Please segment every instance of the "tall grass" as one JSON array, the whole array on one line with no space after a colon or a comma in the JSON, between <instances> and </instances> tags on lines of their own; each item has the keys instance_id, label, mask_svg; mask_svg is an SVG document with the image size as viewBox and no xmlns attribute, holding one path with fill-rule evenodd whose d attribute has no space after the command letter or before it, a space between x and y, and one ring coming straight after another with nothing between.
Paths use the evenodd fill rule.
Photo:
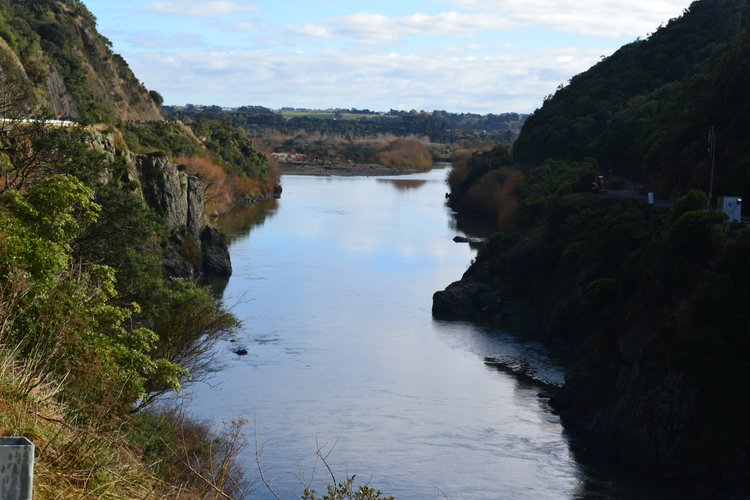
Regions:
<instances>
[{"instance_id":1,"label":"tall grass","mask_svg":"<svg viewBox=\"0 0 750 500\"><path fill-rule=\"evenodd\" d=\"M34 498L40 500L78 498L169 498L168 489L133 452L117 429L104 429L91 425L79 425L69 416L65 405L59 402L62 382L48 375L40 377L39 360L21 360L0 335L0 435L13 436L25 436L36 445L34 484Z\"/></svg>"},{"instance_id":2,"label":"tall grass","mask_svg":"<svg viewBox=\"0 0 750 500\"><path fill-rule=\"evenodd\" d=\"M34 308L33 288L19 271L3 274L0 283L0 435L28 437L36 446L34 496L37 500L94 498L121 499L141 498L168 499L239 498L242 473L233 463L242 442L237 426L231 426L221 435L212 434L205 424L196 424L175 412L162 412L158 418L159 425L149 425L155 418L153 413L132 413L132 407L123 407L122 388L112 384L118 380L103 373L96 360L79 358L77 363L66 365L59 362L76 354L77 344L69 340L77 326L76 318L72 316L62 323L44 324L52 314L45 307ZM65 298L57 296L54 285L46 298L48 308L53 308ZM71 329L66 334L55 326ZM110 396L102 397L106 389Z\"/></svg>"},{"instance_id":3,"label":"tall grass","mask_svg":"<svg viewBox=\"0 0 750 500\"><path fill-rule=\"evenodd\" d=\"M93 422L89 419L81 420L62 402L61 388L65 382L50 375L40 377L39 360L21 360L0 335L0 435L26 437L35 444L34 498L38 500L81 499L172 499L241 498L245 486L242 471L237 467L236 458L244 443L240 430L243 422L234 422L220 435L214 434L206 423L195 423L176 410L134 415L117 421Z\"/></svg>"}]
</instances>

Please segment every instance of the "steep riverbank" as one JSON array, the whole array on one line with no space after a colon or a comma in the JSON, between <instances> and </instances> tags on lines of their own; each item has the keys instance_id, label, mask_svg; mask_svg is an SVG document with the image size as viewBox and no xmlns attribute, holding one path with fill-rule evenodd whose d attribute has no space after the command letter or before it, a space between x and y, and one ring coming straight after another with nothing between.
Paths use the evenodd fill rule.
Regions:
<instances>
[{"instance_id":1,"label":"steep riverbank","mask_svg":"<svg viewBox=\"0 0 750 500\"><path fill-rule=\"evenodd\" d=\"M698 1L647 38L630 43L557 89L526 122L512 150L476 155L452 175L452 203L458 208L471 206L488 212L504 231L490 240L460 283L435 296L436 313L465 314L463 310L500 318L515 314L532 318L547 343L576 357L562 390L552 401L569 429L624 468L693 486L709 498L747 498L750 490L750 437L746 422L750 407L746 394L750 376L745 353L750 349L750 270L750 231L738 222L730 223L714 202L720 193L736 200L748 197L748 101L739 97L747 86L750 40L747 36L749 2ZM673 205L602 198L600 189L610 173L637 180ZM522 170L513 168L514 162L530 165Z\"/></svg>"},{"instance_id":2,"label":"steep riverbank","mask_svg":"<svg viewBox=\"0 0 750 500\"><path fill-rule=\"evenodd\" d=\"M736 355L748 347L745 307L750 294L750 277L743 262L750 258L750 231L726 225L722 213L703 210L707 199L695 192L678 201L670 212L659 215L640 205L625 200L602 203L591 197L557 192L542 205L536 204L537 219L519 233L499 233L487 243L460 281L433 295L434 316L489 321L525 320L545 343L573 359L564 387L551 399L567 428L597 449L602 458L639 472L689 484L711 495L746 498L748 487L748 435L744 431L749 402L739 396L750 381L744 361ZM533 186L522 186L518 189L533 192ZM529 201L521 199L521 214Z\"/></svg>"},{"instance_id":3,"label":"steep riverbank","mask_svg":"<svg viewBox=\"0 0 750 500\"><path fill-rule=\"evenodd\" d=\"M229 255L223 236L207 222L206 209L206 186L199 177L187 174L184 168L177 167L165 153L135 154L131 152L116 133L106 133L90 130L88 144L101 153L113 164L99 174L103 180L117 180L125 190L135 193L146 202L149 208L161 217L170 233L168 242L161 246L166 276L189 278L201 276L230 276L232 271Z\"/></svg>"}]
</instances>

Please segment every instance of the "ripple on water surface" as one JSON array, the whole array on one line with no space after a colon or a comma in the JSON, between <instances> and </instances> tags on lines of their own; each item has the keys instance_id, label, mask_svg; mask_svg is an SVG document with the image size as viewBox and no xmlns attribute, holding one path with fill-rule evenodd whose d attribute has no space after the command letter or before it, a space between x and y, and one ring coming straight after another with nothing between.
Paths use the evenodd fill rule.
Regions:
<instances>
[{"instance_id":1,"label":"ripple on water surface","mask_svg":"<svg viewBox=\"0 0 750 500\"><path fill-rule=\"evenodd\" d=\"M234 273L223 295L244 324L235 343L219 343L214 386L196 385L191 390L193 412L218 424L239 416L249 420L247 433L265 443L262 462L282 498L299 498L301 473L317 487L326 480L314 453L322 446L339 478L351 473L401 500L439 498L468 500L545 498L550 499L612 494L619 499L616 480L609 486L577 462L559 420L538 395L540 384L562 384L563 368L538 344L504 332L467 323L434 321L430 315L432 293L460 277L475 254L471 247L451 241L464 228L471 224L457 224L444 204L444 170L395 179L284 177L284 197L270 206L270 215L248 210L249 222L229 218L237 231L230 236ZM244 455L250 478L257 476L253 446ZM269 493L257 487L252 498L273 498ZM231 350L240 344L249 354L237 357Z\"/></svg>"}]
</instances>

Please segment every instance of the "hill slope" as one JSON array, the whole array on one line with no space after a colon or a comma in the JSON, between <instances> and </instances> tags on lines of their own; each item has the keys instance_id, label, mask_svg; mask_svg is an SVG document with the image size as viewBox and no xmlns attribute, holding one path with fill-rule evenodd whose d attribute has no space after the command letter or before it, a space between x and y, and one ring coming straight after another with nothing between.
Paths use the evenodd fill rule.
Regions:
<instances>
[{"instance_id":1,"label":"hill slope","mask_svg":"<svg viewBox=\"0 0 750 500\"><path fill-rule=\"evenodd\" d=\"M706 209L710 169L706 138L711 125L718 131L716 195L750 193L750 103L744 94L749 85L750 39L746 31L750 1L701 0L647 40L628 45L563 87L528 119L514 147L514 159L528 165L513 167L502 149L475 156L453 174L451 204L462 211L473 197L491 202L470 205L482 209L489 204L515 233L498 233L486 244L462 279L434 295L433 312L440 316L508 321L522 319L550 345L570 355L573 361L563 389L551 399L567 428L590 442L589 448L624 467L706 490L706 498L748 498L750 434L746 433L749 400L743 396L750 381L745 353L750 349L750 279L746 265L750 258L750 228L728 224L723 213ZM632 196L592 193L592 179L609 169L649 183L651 188L675 201L669 210L651 207L637 191Z\"/></svg>"},{"instance_id":2,"label":"hill slope","mask_svg":"<svg viewBox=\"0 0 750 500\"><path fill-rule=\"evenodd\" d=\"M713 0L694 2L682 17L670 21L647 40L639 40L625 46L587 71L573 78L568 86L558 90L527 121L515 145L514 154L518 162L537 163L547 158L569 160L596 159L604 172L613 171L647 182L660 196L667 197L686 192L689 188L709 189L710 164L707 149L707 133L713 125L718 132L716 191L721 194L750 196L750 179L746 174L750 164L750 144L746 132L750 127L750 104L745 93L750 84L747 68L750 63L750 1Z\"/></svg>"},{"instance_id":3,"label":"hill slope","mask_svg":"<svg viewBox=\"0 0 750 500\"><path fill-rule=\"evenodd\" d=\"M190 278L200 274L228 274L231 270L225 245L218 232L207 224L205 182L176 165L169 156L188 152L202 158L225 152L217 146L215 153L180 125L164 123L154 102L120 57L112 53L107 40L96 32L94 19L79 0L0 1L0 119L0 171L0 435L29 437L35 444L34 498L194 498L239 496L241 471L233 472L232 457L240 436L217 443L213 433L165 406L157 410L149 405L159 396L201 376L208 364L205 355L215 341L230 335L239 323L208 290ZM236 176L248 182L269 172L267 159L256 153ZM25 120L59 113L87 126L53 126L43 120ZM123 120L156 120L124 135ZM140 148L129 148L126 137L131 136ZM246 151L253 153L248 139Z\"/></svg>"},{"instance_id":4,"label":"hill slope","mask_svg":"<svg viewBox=\"0 0 750 500\"><path fill-rule=\"evenodd\" d=\"M30 101L54 114L73 118L82 123L111 123L117 120L160 120L161 115L148 91L133 74L122 57L112 52L110 41L96 31L96 19L80 0L37 0L33 2L20 2L13 0L0 0L0 70L6 77L21 83L27 90Z\"/></svg>"}]
</instances>

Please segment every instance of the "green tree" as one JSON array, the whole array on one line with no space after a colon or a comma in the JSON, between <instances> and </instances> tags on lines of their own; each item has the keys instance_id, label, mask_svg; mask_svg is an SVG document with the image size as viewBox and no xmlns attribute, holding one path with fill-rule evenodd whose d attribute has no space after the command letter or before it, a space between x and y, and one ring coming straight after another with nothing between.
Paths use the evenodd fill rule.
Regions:
<instances>
[{"instance_id":1,"label":"green tree","mask_svg":"<svg viewBox=\"0 0 750 500\"><path fill-rule=\"evenodd\" d=\"M143 398L155 387L167 387L176 391L187 374L186 370L169 361L149 355L159 339L152 330L132 325L129 321L137 305L127 308L111 305L116 294L114 270L108 266L79 264L73 261L71 253L74 239L90 224L95 221L100 208L93 200L93 191L72 176L60 175L42 181L23 194L16 191L6 192L0 199L0 277L3 283L0 294L3 306L12 306L14 313L3 325L0 340L5 345L15 345L22 355L45 360L40 366L48 373L69 374L64 392L75 406L86 412L124 411L139 398Z\"/></svg>"},{"instance_id":2,"label":"green tree","mask_svg":"<svg viewBox=\"0 0 750 500\"><path fill-rule=\"evenodd\" d=\"M159 107L163 104L164 100L164 99L160 93L154 90L149 90L149 95L156 105L158 107Z\"/></svg>"}]
</instances>

